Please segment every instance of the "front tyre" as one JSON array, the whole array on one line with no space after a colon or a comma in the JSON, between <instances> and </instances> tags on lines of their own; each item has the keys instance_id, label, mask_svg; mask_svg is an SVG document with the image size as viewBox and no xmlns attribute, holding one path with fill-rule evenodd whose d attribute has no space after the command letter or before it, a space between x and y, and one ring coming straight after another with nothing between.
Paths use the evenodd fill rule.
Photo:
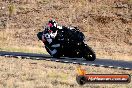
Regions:
<instances>
[{"instance_id":1,"label":"front tyre","mask_svg":"<svg viewBox=\"0 0 132 88\"><path fill-rule=\"evenodd\" d=\"M94 61L96 58L95 52L91 49L93 48L91 48L87 45L85 43L83 50L83 55L84 53L83 57L87 60L90 61Z\"/></svg>"}]
</instances>

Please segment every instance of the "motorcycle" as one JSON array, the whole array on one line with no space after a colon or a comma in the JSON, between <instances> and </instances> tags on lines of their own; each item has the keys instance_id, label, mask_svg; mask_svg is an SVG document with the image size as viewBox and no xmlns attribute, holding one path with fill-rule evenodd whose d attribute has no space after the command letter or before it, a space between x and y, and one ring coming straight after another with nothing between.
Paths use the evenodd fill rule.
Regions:
<instances>
[{"instance_id":1,"label":"motorcycle","mask_svg":"<svg viewBox=\"0 0 132 88\"><path fill-rule=\"evenodd\" d=\"M95 52L93 51L91 47L90 47L86 44L84 42L85 37L84 34L77 29L69 30L71 29L64 28L60 30L59 29L56 36L54 40L53 40L57 45L57 43L60 44L60 47L56 48L57 49L57 53L53 55L50 53L50 49L52 49L52 47L46 42L44 42L45 46L46 49L49 54L55 58L65 57L76 58L84 58L89 61L94 61L96 58ZM44 32L46 33L46 29ZM45 39L46 41L46 38Z\"/></svg>"}]
</instances>

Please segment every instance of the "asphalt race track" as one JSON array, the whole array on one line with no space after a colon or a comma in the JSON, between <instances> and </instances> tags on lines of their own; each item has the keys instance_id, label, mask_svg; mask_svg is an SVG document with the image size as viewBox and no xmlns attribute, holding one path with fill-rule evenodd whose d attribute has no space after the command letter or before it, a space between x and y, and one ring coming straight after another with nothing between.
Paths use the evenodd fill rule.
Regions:
<instances>
[{"instance_id":1,"label":"asphalt race track","mask_svg":"<svg viewBox=\"0 0 132 88\"><path fill-rule=\"evenodd\" d=\"M27 53L17 52L12 52L0 51L0 56L10 57L21 58L27 59L40 60L55 61L55 62L68 63L78 64L85 65L100 67L111 68L126 70L132 70L132 61L126 61L118 60L104 59L100 59L98 58L94 61L87 61L83 58L71 58L65 57L57 59L59 58L53 58L49 55L43 54Z\"/></svg>"}]
</instances>

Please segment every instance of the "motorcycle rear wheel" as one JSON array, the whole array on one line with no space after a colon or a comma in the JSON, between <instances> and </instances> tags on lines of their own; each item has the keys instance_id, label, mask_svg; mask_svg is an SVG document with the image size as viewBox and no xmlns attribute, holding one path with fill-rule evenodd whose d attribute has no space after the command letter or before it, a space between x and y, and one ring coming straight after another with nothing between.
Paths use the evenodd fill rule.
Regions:
<instances>
[{"instance_id":1,"label":"motorcycle rear wheel","mask_svg":"<svg viewBox=\"0 0 132 88\"><path fill-rule=\"evenodd\" d=\"M85 44L85 47L83 49L83 55L84 53L83 57L88 61L94 61L96 59L96 55L94 51L93 52L92 48Z\"/></svg>"}]
</instances>

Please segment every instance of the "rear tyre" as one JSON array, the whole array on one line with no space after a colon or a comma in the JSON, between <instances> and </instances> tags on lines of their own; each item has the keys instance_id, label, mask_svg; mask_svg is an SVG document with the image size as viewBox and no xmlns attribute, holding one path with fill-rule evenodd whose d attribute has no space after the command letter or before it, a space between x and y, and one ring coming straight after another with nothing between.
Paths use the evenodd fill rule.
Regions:
<instances>
[{"instance_id":1,"label":"rear tyre","mask_svg":"<svg viewBox=\"0 0 132 88\"><path fill-rule=\"evenodd\" d=\"M91 48L87 45L85 43L85 47L83 48L83 52L84 56L83 56L86 60L90 61L94 61L96 58L95 52L91 49L93 48Z\"/></svg>"}]
</instances>

